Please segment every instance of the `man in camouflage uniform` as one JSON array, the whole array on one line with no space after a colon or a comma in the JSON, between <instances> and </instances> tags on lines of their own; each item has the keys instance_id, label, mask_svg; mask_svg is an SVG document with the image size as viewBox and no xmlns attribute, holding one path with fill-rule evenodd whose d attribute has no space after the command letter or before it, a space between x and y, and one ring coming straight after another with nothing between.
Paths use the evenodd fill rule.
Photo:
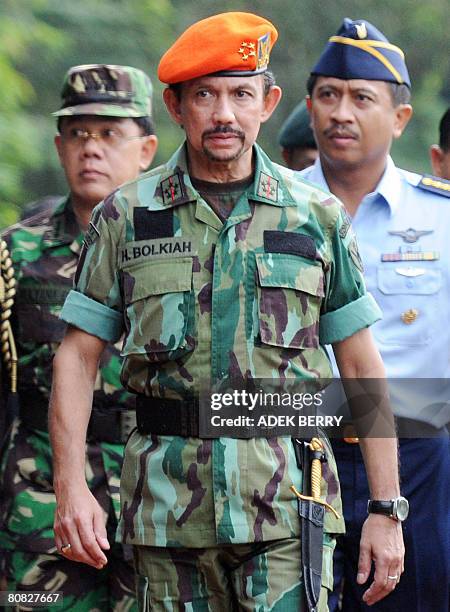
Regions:
<instances>
[{"instance_id":1,"label":"man in camouflage uniform","mask_svg":"<svg viewBox=\"0 0 450 612\"><path fill-rule=\"evenodd\" d=\"M157 146L151 119L151 82L143 72L131 67L107 65L88 65L73 67L66 76L62 91L63 107L53 114L58 118L58 133L54 140L71 191L55 206L45 206L43 211L7 230L4 235L10 251L15 271L17 289L12 317L19 356L19 378L20 418L15 419L2 460L1 544L8 591L63 591L65 610L130 610L136 607L132 561L120 544L113 544L108 554L109 566L99 573L92 568L74 563L61 555L54 545L53 526L55 502L52 461L47 423L47 412L52 376L52 357L64 334L65 323L58 318L64 299L71 288L83 238L94 205L121 183L136 178L151 162ZM86 451L86 477L89 487L102 509L112 541L119 514L119 484L125 438L134 424L134 399L121 386L119 376L121 362L118 348L109 344L102 355L94 392L92 417L89 424Z\"/></svg>"},{"instance_id":2,"label":"man in camouflage uniform","mask_svg":"<svg viewBox=\"0 0 450 612\"><path fill-rule=\"evenodd\" d=\"M297 179L295 173L271 162L255 142L261 123L269 119L282 94L266 67L278 32L269 21L251 14L230 12L203 20L187 30L160 61L159 78L168 85L163 98L174 121L185 129L186 142L165 165L116 191L94 210L76 276L75 288L68 296L61 317L71 325L55 358L51 419L58 511L55 527L56 542L66 556L96 566L105 563L105 537L100 510L83 481L83 446L97 361L106 341L116 340L125 330L123 383L137 395L137 429L128 440L121 484L121 533L123 541L134 545L140 610L297 610L304 604L299 521L296 498L290 487L302 488L302 476L290 437L200 438L198 425L200 388L203 384L263 379L316 380L332 373L322 343L333 342L345 376L383 375L367 326L378 318L378 309L365 291L352 232L337 199ZM402 542L399 527L370 516L362 541L366 563L376 560L375 581L366 594L368 602L377 601L393 588L386 578L388 571L402 572ZM366 453L374 494L398 492L395 439L367 442ZM332 586L332 556L335 534L343 531L343 521L327 511L324 526L317 610L326 611L327 590ZM325 440L327 460L320 483L322 498L340 511L340 500L335 461ZM70 400L76 392L81 401Z\"/></svg>"}]
</instances>

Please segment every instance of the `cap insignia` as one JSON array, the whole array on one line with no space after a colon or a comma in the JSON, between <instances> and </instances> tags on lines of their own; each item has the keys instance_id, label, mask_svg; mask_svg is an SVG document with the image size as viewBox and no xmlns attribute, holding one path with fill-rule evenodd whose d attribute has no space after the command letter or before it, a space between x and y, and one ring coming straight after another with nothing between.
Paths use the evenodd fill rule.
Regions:
<instances>
[{"instance_id":1,"label":"cap insignia","mask_svg":"<svg viewBox=\"0 0 450 612\"><path fill-rule=\"evenodd\" d=\"M244 61L248 60L248 58L256 55L255 47L255 43L251 42L242 42L239 50L238 53L242 55L242 60Z\"/></svg>"},{"instance_id":2,"label":"cap insignia","mask_svg":"<svg viewBox=\"0 0 450 612\"><path fill-rule=\"evenodd\" d=\"M365 23L360 23L362 24L355 24L357 35L359 39L363 39L367 38L367 29Z\"/></svg>"},{"instance_id":3,"label":"cap insignia","mask_svg":"<svg viewBox=\"0 0 450 612\"><path fill-rule=\"evenodd\" d=\"M269 63L270 53L270 32L269 32L258 39L258 46L257 63L256 70L263 69L267 67Z\"/></svg>"}]
</instances>

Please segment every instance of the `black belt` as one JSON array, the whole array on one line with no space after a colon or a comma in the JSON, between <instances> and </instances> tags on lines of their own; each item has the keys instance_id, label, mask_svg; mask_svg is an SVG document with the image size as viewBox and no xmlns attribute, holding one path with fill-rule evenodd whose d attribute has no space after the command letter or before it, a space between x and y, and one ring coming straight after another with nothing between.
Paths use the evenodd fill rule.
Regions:
<instances>
[{"instance_id":1,"label":"black belt","mask_svg":"<svg viewBox=\"0 0 450 612\"><path fill-rule=\"evenodd\" d=\"M97 407L94 403L88 427L87 438L88 442L104 442L116 444L124 444L127 440L130 433L136 425L134 410L126 410L112 406ZM44 432L48 432L48 400L36 394L20 392L19 396L20 406L19 415L24 425L30 429L36 429Z\"/></svg>"},{"instance_id":2,"label":"black belt","mask_svg":"<svg viewBox=\"0 0 450 612\"><path fill-rule=\"evenodd\" d=\"M199 403L197 398L188 398L181 400L150 397L138 395L136 399L136 419L138 431L144 435L154 434L187 437L199 437Z\"/></svg>"}]
</instances>

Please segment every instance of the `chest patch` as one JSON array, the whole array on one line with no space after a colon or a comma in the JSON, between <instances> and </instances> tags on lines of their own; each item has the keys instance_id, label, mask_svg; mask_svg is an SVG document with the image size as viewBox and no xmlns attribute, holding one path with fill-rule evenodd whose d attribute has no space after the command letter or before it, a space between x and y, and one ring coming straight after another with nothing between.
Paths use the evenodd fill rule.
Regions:
<instances>
[{"instance_id":1,"label":"chest patch","mask_svg":"<svg viewBox=\"0 0 450 612\"><path fill-rule=\"evenodd\" d=\"M192 256L196 254L193 245L193 240L188 237L174 237L170 238L161 238L153 240L144 240L131 242L127 243L125 247L121 249L119 257L119 264L121 268L132 266L141 261L147 261L153 259L174 258L182 256Z\"/></svg>"},{"instance_id":2,"label":"chest patch","mask_svg":"<svg viewBox=\"0 0 450 612\"><path fill-rule=\"evenodd\" d=\"M265 230L264 233L264 248L265 252L282 253L297 255L314 260L316 257L316 248L314 240L309 236L292 232Z\"/></svg>"},{"instance_id":3,"label":"chest patch","mask_svg":"<svg viewBox=\"0 0 450 612\"><path fill-rule=\"evenodd\" d=\"M162 210L156 212L150 211L146 208L141 207L133 209L133 218L135 237L137 241L144 240L148 240L173 237L174 232L173 227L173 209Z\"/></svg>"}]
</instances>

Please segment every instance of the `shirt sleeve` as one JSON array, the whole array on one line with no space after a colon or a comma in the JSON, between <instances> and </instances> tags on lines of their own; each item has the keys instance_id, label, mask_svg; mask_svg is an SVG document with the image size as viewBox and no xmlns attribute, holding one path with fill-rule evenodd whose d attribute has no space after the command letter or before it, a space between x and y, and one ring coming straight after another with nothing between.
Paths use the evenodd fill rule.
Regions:
<instances>
[{"instance_id":1,"label":"shirt sleeve","mask_svg":"<svg viewBox=\"0 0 450 612\"><path fill-rule=\"evenodd\" d=\"M360 330L371 325L381 318L381 311L372 296L366 292L365 284L363 276L363 267L354 233L351 227L350 220L343 206L341 205L335 226L332 232L330 250L330 265L326 275L326 294L322 309L320 323L320 344L331 344L345 339Z\"/></svg>"},{"instance_id":2,"label":"shirt sleeve","mask_svg":"<svg viewBox=\"0 0 450 612\"><path fill-rule=\"evenodd\" d=\"M94 209L85 235L74 281L74 287L67 298L60 316L64 321L80 329L109 342L116 342L122 334L124 329L123 304L117 267L117 253L123 227L125 214L119 203L119 199L115 191Z\"/></svg>"}]
</instances>

